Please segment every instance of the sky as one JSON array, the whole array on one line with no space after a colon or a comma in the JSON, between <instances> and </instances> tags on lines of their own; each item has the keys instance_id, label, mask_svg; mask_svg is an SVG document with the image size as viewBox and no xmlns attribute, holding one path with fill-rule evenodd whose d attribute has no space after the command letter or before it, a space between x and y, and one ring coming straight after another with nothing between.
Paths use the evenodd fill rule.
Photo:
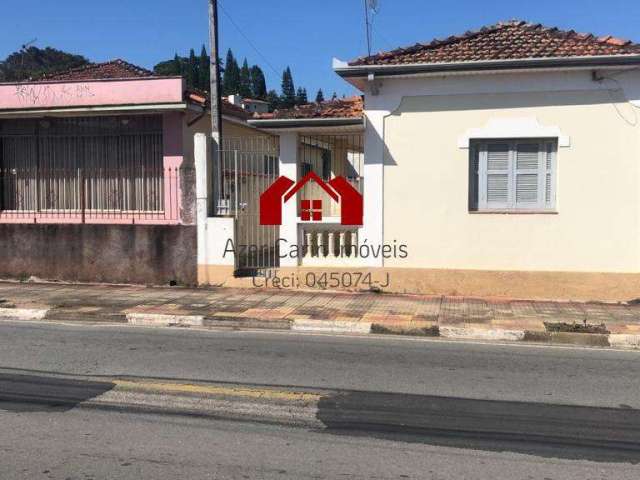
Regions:
<instances>
[{"instance_id":1,"label":"sky","mask_svg":"<svg viewBox=\"0 0 640 480\"><path fill-rule=\"evenodd\" d=\"M42 48L48 46L83 55L96 62L120 58L147 68L178 53L186 56L192 47L198 54L202 45L208 42L207 0L2 0L5 5L0 32L0 59L19 49L22 44L37 38L35 45ZM332 72L331 63L333 57L348 61L367 52L362 0L220 0L221 48L222 58L229 47L240 60L246 57L250 64L260 64L267 77L268 87L280 91L281 71L290 65L296 85L306 87L312 98L320 87L328 97L335 91L341 96L355 94L355 90ZM516 18L552 26L603 35L608 34L640 42L640 0L543 0L515 2L511 0L483 1L469 0L379 0L379 8L373 22L373 51L387 50L457 34L501 21Z\"/></svg>"}]
</instances>

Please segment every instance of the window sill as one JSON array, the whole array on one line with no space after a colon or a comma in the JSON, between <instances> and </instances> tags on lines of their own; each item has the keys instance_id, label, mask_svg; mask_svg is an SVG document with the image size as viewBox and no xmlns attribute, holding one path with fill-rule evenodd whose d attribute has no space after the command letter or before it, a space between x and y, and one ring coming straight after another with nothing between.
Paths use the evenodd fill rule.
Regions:
<instances>
[{"instance_id":1,"label":"window sill","mask_svg":"<svg viewBox=\"0 0 640 480\"><path fill-rule=\"evenodd\" d=\"M490 210L469 210L468 213L475 215L493 214L506 215L557 215L560 213L555 210L503 210Z\"/></svg>"}]
</instances>

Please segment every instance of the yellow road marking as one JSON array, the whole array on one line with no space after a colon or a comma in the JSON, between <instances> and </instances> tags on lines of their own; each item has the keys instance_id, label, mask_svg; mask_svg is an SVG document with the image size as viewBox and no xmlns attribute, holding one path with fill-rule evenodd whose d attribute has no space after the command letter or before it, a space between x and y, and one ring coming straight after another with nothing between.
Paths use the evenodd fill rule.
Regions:
<instances>
[{"instance_id":1,"label":"yellow road marking","mask_svg":"<svg viewBox=\"0 0 640 480\"><path fill-rule=\"evenodd\" d=\"M319 401L323 395L303 392L296 392L282 391L259 388L237 387L212 386L188 384L160 383L144 382L136 382L115 380L114 383L119 387L124 389L153 391L164 392L191 393L256 398L271 400L306 401Z\"/></svg>"}]
</instances>

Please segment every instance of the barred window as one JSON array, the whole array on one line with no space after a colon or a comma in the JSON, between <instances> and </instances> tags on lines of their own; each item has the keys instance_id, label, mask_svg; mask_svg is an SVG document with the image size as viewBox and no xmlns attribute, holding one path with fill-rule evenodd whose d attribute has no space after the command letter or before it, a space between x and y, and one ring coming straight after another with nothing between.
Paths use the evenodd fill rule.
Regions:
<instances>
[{"instance_id":1,"label":"barred window","mask_svg":"<svg viewBox=\"0 0 640 480\"><path fill-rule=\"evenodd\" d=\"M175 193L164 191L168 187L174 190L176 186L167 184L163 163L162 116L115 117L90 117L10 120L0 122L0 211L39 212L164 212L166 196Z\"/></svg>"}]
</instances>

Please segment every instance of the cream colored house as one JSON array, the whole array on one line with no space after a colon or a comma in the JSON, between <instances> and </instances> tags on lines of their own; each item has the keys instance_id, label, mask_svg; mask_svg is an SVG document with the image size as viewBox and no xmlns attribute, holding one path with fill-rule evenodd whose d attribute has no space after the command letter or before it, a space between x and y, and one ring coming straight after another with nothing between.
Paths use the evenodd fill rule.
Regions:
<instances>
[{"instance_id":1,"label":"cream colored house","mask_svg":"<svg viewBox=\"0 0 640 480\"><path fill-rule=\"evenodd\" d=\"M280 275L291 273L301 280L308 271L369 272L378 277L381 289L399 292L594 300L627 300L640 297L640 45L610 37L602 38L513 21L443 40L346 62L334 61L334 71L365 94L363 117L336 114L314 117L294 112L249 122L280 137L280 173L299 179L306 163L316 163L326 178L340 174L359 150L348 146L359 135L363 140L362 161L355 175L364 198L364 225L354 228L341 227L332 214L310 224L300 221L295 208L286 206L279 238L308 249L296 258L279 258ZM369 245L368 255L348 256L338 247L350 244ZM304 155L322 144L323 152L337 152L337 145L343 145L344 154L314 153L314 162L306 162ZM330 157L331 166L322 165L322 155Z\"/></svg>"}]
</instances>

